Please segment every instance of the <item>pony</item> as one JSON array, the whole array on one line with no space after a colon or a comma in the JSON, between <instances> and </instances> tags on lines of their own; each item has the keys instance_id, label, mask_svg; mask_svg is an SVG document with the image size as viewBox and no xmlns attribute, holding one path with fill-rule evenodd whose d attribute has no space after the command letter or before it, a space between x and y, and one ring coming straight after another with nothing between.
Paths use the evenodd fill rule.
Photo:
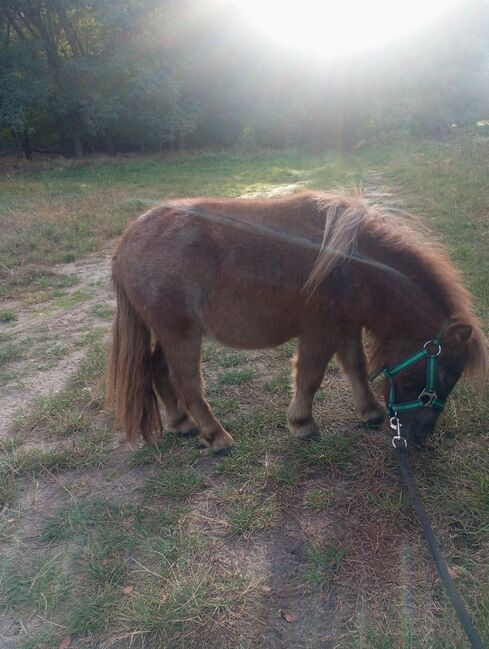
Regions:
<instances>
[{"instance_id":1,"label":"pony","mask_svg":"<svg viewBox=\"0 0 489 649\"><path fill-rule=\"evenodd\" d=\"M158 394L165 406L168 429L187 436L198 431L203 447L223 453L233 445L232 437L215 417L205 397L200 358L203 335L233 348L252 349L275 347L296 337L297 349L293 362L294 393L287 414L289 430L300 439L316 438L320 431L312 413L313 398L321 384L328 363L335 353L351 384L354 404L362 423L379 426L385 418L386 407L406 440L421 442L431 434L447 397L462 374L482 382L488 377L487 343L460 274L440 245L431 242L398 213L370 205L360 197L308 191L271 199L231 199L205 198L176 200L145 212L125 229L112 257L112 275L117 297L108 378L108 400L131 443L141 436L147 442L154 442L162 430ZM363 341L365 333L371 344L370 365L385 374L384 403L374 393L368 379L368 361Z\"/></svg>"}]
</instances>

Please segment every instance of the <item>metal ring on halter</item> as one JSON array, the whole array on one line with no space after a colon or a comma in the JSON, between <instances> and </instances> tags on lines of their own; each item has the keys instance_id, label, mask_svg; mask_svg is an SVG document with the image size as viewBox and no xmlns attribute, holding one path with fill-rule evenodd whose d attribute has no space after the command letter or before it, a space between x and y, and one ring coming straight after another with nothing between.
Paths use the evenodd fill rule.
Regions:
<instances>
[{"instance_id":1,"label":"metal ring on halter","mask_svg":"<svg viewBox=\"0 0 489 649\"><path fill-rule=\"evenodd\" d=\"M436 343L431 340L428 340L423 346L423 348L428 351L427 352L430 357L435 357L435 358L439 356L442 350L441 344L440 343ZM436 348L437 346L438 350L438 351L432 355L427 349L428 344Z\"/></svg>"},{"instance_id":2,"label":"metal ring on halter","mask_svg":"<svg viewBox=\"0 0 489 649\"><path fill-rule=\"evenodd\" d=\"M418 399L422 401L424 407L428 407L432 405L433 401L437 399L437 393L434 391L428 391L425 387L418 397ZM429 399L425 402L423 399L423 397L427 397Z\"/></svg>"}]
</instances>

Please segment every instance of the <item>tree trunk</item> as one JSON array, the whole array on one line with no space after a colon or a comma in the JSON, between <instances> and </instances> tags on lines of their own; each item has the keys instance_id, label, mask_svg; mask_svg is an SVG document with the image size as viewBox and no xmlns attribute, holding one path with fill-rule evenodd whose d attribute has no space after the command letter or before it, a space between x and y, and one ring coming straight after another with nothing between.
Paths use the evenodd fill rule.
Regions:
<instances>
[{"instance_id":1,"label":"tree trunk","mask_svg":"<svg viewBox=\"0 0 489 649\"><path fill-rule=\"evenodd\" d=\"M58 133L59 147L62 153L63 157L68 158L73 157L73 151L70 139L67 134L67 126L64 117L61 115L55 115L55 126Z\"/></svg>"},{"instance_id":2,"label":"tree trunk","mask_svg":"<svg viewBox=\"0 0 489 649\"><path fill-rule=\"evenodd\" d=\"M33 160L32 149L29 134L28 132L25 128L22 134L22 149L26 159L31 161Z\"/></svg>"},{"instance_id":3,"label":"tree trunk","mask_svg":"<svg viewBox=\"0 0 489 649\"><path fill-rule=\"evenodd\" d=\"M84 154L83 150L83 146L81 136L81 131L80 127L76 126L73 129L72 136L73 146L75 158L82 158Z\"/></svg>"},{"instance_id":4,"label":"tree trunk","mask_svg":"<svg viewBox=\"0 0 489 649\"><path fill-rule=\"evenodd\" d=\"M109 133L105 133L104 136L105 145L105 149L107 153L110 157L115 157L116 155L116 151L112 135Z\"/></svg>"}]
</instances>

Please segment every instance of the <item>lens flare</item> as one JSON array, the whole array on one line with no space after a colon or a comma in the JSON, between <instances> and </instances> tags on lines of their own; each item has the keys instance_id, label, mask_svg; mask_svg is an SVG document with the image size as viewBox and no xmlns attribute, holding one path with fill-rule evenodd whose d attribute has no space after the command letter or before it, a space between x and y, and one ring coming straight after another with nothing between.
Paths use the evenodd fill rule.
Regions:
<instances>
[{"instance_id":1,"label":"lens flare","mask_svg":"<svg viewBox=\"0 0 489 649\"><path fill-rule=\"evenodd\" d=\"M457 0L371 0L275 0L233 0L246 19L257 29L267 34L272 38L294 48L312 51L324 56L345 55L381 45L406 36L430 22L436 30L437 19L452 8Z\"/></svg>"}]
</instances>

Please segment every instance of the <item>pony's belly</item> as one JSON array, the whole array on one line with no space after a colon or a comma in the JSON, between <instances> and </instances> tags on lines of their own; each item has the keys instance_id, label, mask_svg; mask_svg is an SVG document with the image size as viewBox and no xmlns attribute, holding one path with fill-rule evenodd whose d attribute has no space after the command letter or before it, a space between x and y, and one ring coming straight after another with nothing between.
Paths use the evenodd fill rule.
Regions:
<instances>
[{"instance_id":1,"label":"pony's belly","mask_svg":"<svg viewBox=\"0 0 489 649\"><path fill-rule=\"evenodd\" d=\"M236 300L233 304L223 305L219 308L214 308L207 313L203 323L208 335L226 346L247 349L254 349L274 347L279 345L298 335L297 317L295 313L288 313L283 309L271 309L269 304L266 309L261 305L240 304Z\"/></svg>"},{"instance_id":2,"label":"pony's belly","mask_svg":"<svg viewBox=\"0 0 489 649\"><path fill-rule=\"evenodd\" d=\"M271 348L276 347L292 339L297 334L281 335L268 335L264 332L260 332L255 335L251 335L247 334L243 335L239 332L234 333L227 330L220 330L216 331L209 328L206 333L211 338L225 346L237 349L245 349L249 350Z\"/></svg>"}]
</instances>

